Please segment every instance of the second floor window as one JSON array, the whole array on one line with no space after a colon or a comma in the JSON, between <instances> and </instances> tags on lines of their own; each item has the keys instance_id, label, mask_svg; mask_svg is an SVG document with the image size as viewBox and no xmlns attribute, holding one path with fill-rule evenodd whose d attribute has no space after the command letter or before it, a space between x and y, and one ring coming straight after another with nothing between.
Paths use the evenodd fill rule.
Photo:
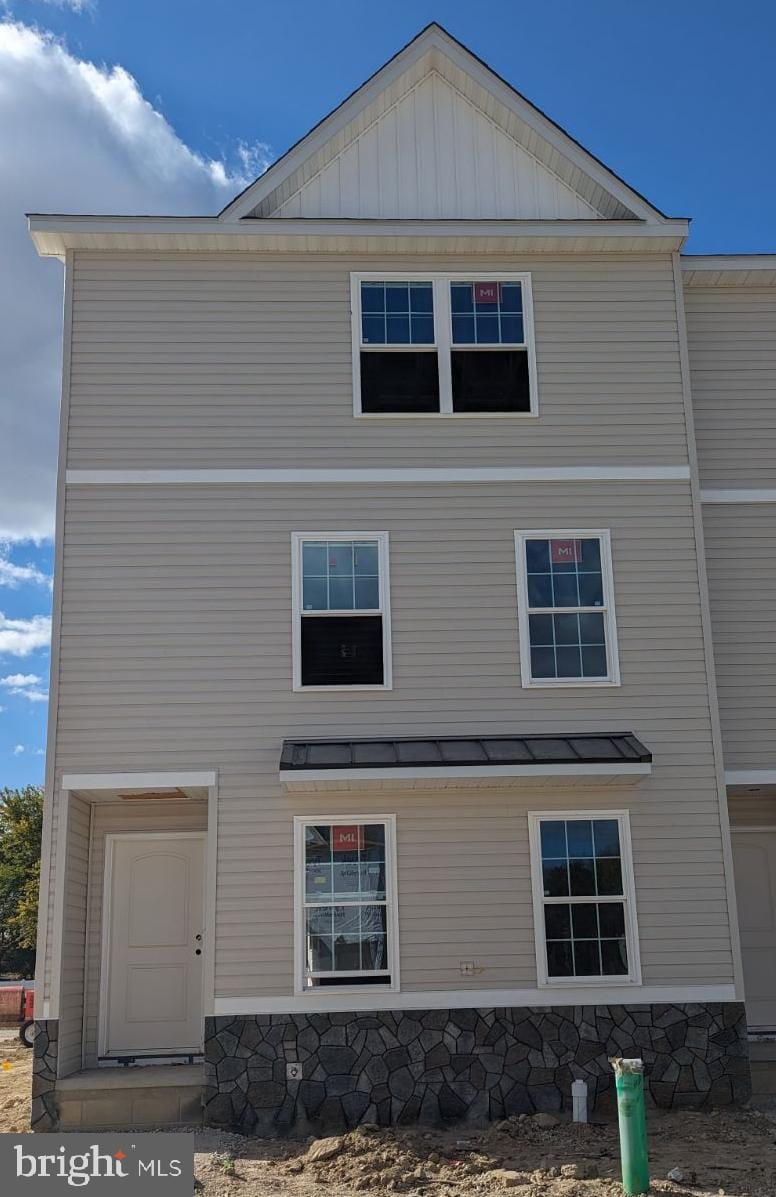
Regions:
<instances>
[{"instance_id":1,"label":"second floor window","mask_svg":"<svg viewBox=\"0 0 776 1197\"><path fill-rule=\"evenodd\" d=\"M522 681L525 686L579 685L617 685L619 680L610 542L608 532L557 532L515 533L518 585L518 607Z\"/></svg>"},{"instance_id":2,"label":"second floor window","mask_svg":"<svg viewBox=\"0 0 776 1197\"><path fill-rule=\"evenodd\" d=\"M390 688L391 680L387 533L348 533L293 534L294 689Z\"/></svg>"},{"instance_id":3,"label":"second floor window","mask_svg":"<svg viewBox=\"0 0 776 1197\"><path fill-rule=\"evenodd\" d=\"M356 415L397 416L439 416L536 415L536 376L532 326L530 275L501 274L486 279L467 275L352 275L355 411Z\"/></svg>"}]
</instances>

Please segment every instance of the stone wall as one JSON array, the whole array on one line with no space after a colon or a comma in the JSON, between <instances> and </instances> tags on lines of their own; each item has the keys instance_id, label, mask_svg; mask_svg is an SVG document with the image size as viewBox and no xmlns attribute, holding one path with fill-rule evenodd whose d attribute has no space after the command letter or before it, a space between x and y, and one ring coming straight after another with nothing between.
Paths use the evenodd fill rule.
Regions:
<instances>
[{"instance_id":1,"label":"stone wall","mask_svg":"<svg viewBox=\"0 0 776 1197\"><path fill-rule=\"evenodd\" d=\"M58 1020L37 1020L35 1024L35 1033L33 1051L31 1130L44 1132L56 1129L58 1122L58 1107L55 1099L58 1053Z\"/></svg>"},{"instance_id":2,"label":"stone wall","mask_svg":"<svg viewBox=\"0 0 776 1197\"><path fill-rule=\"evenodd\" d=\"M652 1101L661 1107L719 1105L745 1102L751 1094L744 1004L702 1004L427 1010L215 1017L206 1020L205 1122L261 1134L340 1130L366 1121L384 1125L416 1122L483 1121L536 1110L553 1111L570 1106L571 1081L586 1079L592 1106L613 1088L610 1056L643 1057ZM287 1062L302 1063L301 1080L287 1081Z\"/></svg>"}]
</instances>

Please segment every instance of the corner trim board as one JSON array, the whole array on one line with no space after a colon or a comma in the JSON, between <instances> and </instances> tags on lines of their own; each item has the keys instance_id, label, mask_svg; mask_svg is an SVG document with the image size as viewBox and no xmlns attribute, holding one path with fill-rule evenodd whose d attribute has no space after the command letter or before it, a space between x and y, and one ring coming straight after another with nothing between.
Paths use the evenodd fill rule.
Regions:
<instances>
[{"instance_id":1,"label":"corner trim board","mask_svg":"<svg viewBox=\"0 0 776 1197\"><path fill-rule=\"evenodd\" d=\"M302 485L380 483L447 483L597 481L690 481L689 465L641 466L613 466L525 467L520 466L470 467L299 469L290 468L136 469L69 469L66 475L67 485L261 484L268 485Z\"/></svg>"},{"instance_id":2,"label":"corner trim board","mask_svg":"<svg viewBox=\"0 0 776 1197\"><path fill-rule=\"evenodd\" d=\"M513 1007L549 1007L600 1004L735 1002L739 1000L733 984L690 986L650 986L638 985L577 987L573 988L485 989L391 993L385 991L349 993L339 996L319 990L300 995L262 997L222 997L215 1000L215 1015L232 1016L282 1013L322 1013L375 1010L388 1010Z\"/></svg>"}]
</instances>

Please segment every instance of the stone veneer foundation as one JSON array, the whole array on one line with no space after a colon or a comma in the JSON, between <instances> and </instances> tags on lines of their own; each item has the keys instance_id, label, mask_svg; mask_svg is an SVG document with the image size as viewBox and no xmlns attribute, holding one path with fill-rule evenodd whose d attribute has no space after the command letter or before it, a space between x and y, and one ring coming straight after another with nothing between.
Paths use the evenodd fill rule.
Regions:
<instances>
[{"instance_id":1,"label":"stone veneer foundation","mask_svg":"<svg viewBox=\"0 0 776 1197\"><path fill-rule=\"evenodd\" d=\"M35 1033L33 1049L31 1130L44 1132L56 1129L58 1122L58 1107L55 1096L58 1056L58 1036L59 1024L58 1020L36 1020L35 1025Z\"/></svg>"},{"instance_id":2,"label":"stone veneer foundation","mask_svg":"<svg viewBox=\"0 0 776 1197\"><path fill-rule=\"evenodd\" d=\"M744 1004L705 1004L462 1009L226 1016L206 1019L205 1123L266 1135L288 1132L335 1131L370 1121L381 1125L498 1119L521 1112L561 1110L570 1106L570 1085L576 1077L588 1081L591 1107L614 1087L609 1058L618 1055L644 1058L650 1098L660 1107L718 1105L745 1102L751 1093ZM287 1081L287 1062L302 1063L302 1079Z\"/></svg>"}]
</instances>

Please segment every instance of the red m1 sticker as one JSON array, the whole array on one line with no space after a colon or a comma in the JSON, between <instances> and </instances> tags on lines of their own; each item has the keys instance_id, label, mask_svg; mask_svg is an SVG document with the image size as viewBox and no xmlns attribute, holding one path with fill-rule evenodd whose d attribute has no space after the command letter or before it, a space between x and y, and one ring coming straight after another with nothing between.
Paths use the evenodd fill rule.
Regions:
<instances>
[{"instance_id":1,"label":"red m1 sticker","mask_svg":"<svg viewBox=\"0 0 776 1197\"><path fill-rule=\"evenodd\" d=\"M556 564L580 563L582 558L582 546L581 541L572 539L568 540L550 540L550 553L551 563Z\"/></svg>"},{"instance_id":2,"label":"red m1 sticker","mask_svg":"<svg viewBox=\"0 0 776 1197\"><path fill-rule=\"evenodd\" d=\"M364 826L333 826L332 831L332 852L352 852L364 849Z\"/></svg>"},{"instance_id":3,"label":"red m1 sticker","mask_svg":"<svg viewBox=\"0 0 776 1197\"><path fill-rule=\"evenodd\" d=\"M479 282L474 284L474 303L498 303L500 296L500 285L494 282L492 283Z\"/></svg>"}]
</instances>

